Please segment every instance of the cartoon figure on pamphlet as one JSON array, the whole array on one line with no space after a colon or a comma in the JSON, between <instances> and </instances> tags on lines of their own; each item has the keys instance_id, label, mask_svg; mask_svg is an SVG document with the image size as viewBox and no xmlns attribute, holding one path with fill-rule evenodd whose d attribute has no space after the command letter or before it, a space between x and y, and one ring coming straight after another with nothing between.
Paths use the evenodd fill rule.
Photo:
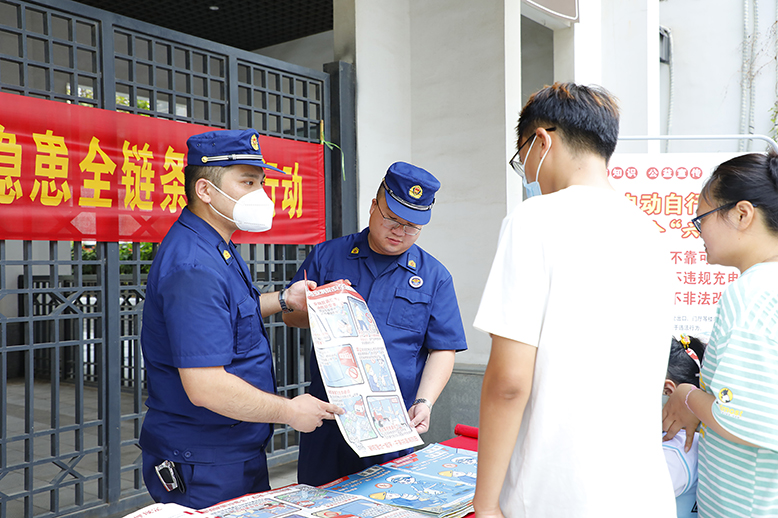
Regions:
<instances>
[{"instance_id":1,"label":"cartoon figure on pamphlet","mask_svg":"<svg viewBox=\"0 0 778 518\"><path fill-rule=\"evenodd\" d=\"M371 424L366 414L364 401L361 395L356 395L339 401L346 412L343 416L342 423L348 437L349 441L361 445L363 441L377 438L378 436Z\"/></svg>"},{"instance_id":2,"label":"cartoon figure on pamphlet","mask_svg":"<svg viewBox=\"0 0 778 518\"><path fill-rule=\"evenodd\" d=\"M366 303L362 300L351 297L349 297L348 300L357 321L359 334L370 334L375 335L379 334L377 327L373 318L369 312Z\"/></svg>"},{"instance_id":3,"label":"cartoon figure on pamphlet","mask_svg":"<svg viewBox=\"0 0 778 518\"><path fill-rule=\"evenodd\" d=\"M357 334L352 316L349 307L348 303L344 302L338 307L336 311L326 314L325 318L328 320L329 325L336 337L344 337L357 336Z\"/></svg>"},{"instance_id":4,"label":"cartoon figure on pamphlet","mask_svg":"<svg viewBox=\"0 0 778 518\"><path fill-rule=\"evenodd\" d=\"M367 399L373 423L381 436L386 438L399 436L408 434L412 430L406 418L407 414L400 399L396 396L387 397L380 396L376 397L368 397Z\"/></svg>"},{"instance_id":5,"label":"cartoon figure on pamphlet","mask_svg":"<svg viewBox=\"0 0 778 518\"><path fill-rule=\"evenodd\" d=\"M372 499L403 507L412 507L418 509L433 509L447 503L448 499L445 495L447 488L440 483L421 481L408 474L398 474L387 477L386 481L393 487L385 491L380 491L369 495Z\"/></svg>"},{"instance_id":6,"label":"cartoon figure on pamphlet","mask_svg":"<svg viewBox=\"0 0 778 518\"><path fill-rule=\"evenodd\" d=\"M453 470L439 471L439 475L456 479L456 480L470 484L476 484L476 472L468 472Z\"/></svg>"},{"instance_id":7,"label":"cartoon figure on pamphlet","mask_svg":"<svg viewBox=\"0 0 778 518\"><path fill-rule=\"evenodd\" d=\"M388 367L388 362L384 356L374 359L369 359L363 360L362 365L367 377L371 390L375 392L391 392L396 390L396 386L392 382L392 377Z\"/></svg>"}]
</instances>

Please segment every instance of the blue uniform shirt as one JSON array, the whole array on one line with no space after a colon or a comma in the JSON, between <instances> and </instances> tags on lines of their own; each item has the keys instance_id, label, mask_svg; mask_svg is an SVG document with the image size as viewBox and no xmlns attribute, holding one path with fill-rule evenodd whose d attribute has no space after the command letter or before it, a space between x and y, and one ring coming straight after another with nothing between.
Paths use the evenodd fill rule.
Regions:
<instances>
[{"instance_id":1,"label":"blue uniform shirt","mask_svg":"<svg viewBox=\"0 0 778 518\"><path fill-rule=\"evenodd\" d=\"M185 208L162 242L149 273L144 306L141 342L148 378L148 408L140 438L141 448L157 457L192 464L209 463L226 464L253 458L262 452L272 433L272 425L265 423L249 423L237 421L192 404L184 391L177 369L219 366L265 392L276 393L272 356L262 319L258 292L250 282L248 269L232 242L226 243L214 228Z\"/></svg>"},{"instance_id":2,"label":"blue uniform shirt","mask_svg":"<svg viewBox=\"0 0 778 518\"><path fill-rule=\"evenodd\" d=\"M378 326L396 374L407 409L414 401L424 367L430 350L463 350L467 348L465 335L451 275L438 260L414 244L404 253L397 256L382 272L378 272L367 239L369 229L317 245L305 260L290 284L306 277L320 285L346 278L364 299ZM384 455L360 458L343 439L334 421L326 421L313 432L301 435L298 469L298 482L314 485L320 485L408 453L408 450ZM319 399L326 400L326 394L313 350L310 367L311 377L310 393Z\"/></svg>"}]
</instances>

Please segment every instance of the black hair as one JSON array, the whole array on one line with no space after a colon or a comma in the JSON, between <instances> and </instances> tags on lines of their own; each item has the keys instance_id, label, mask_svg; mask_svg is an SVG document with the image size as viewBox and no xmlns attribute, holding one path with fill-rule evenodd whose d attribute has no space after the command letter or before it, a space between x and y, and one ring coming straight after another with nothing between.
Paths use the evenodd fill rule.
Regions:
<instances>
[{"instance_id":1,"label":"black hair","mask_svg":"<svg viewBox=\"0 0 778 518\"><path fill-rule=\"evenodd\" d=\"M677 385L683 383L691 383L699 388L699 379L700 367L688 353L682 342L673 337L671 341L671 345L666 378L671 380ZM696 337L688 336L689 343L688 348L696 354L701 365L706 348L706 344Z\"/></svg>"},{"instance_id":2,"label":"black hair","mask_svg":"<svg viewBox=\"0 0 778 518\"><path fill-rule=\"evenodd\" d=\"M557 83L544 88L532 95L522 109L516 129L517 137L517 146L539 127L554 127L573 153L595 153L608 161L615 150L618 141L619 127L619 111L616 99L604 88L597 86L585 86L572 83Z\"/></svg>"},{"instance_id":3,"label":"black hair","mask_svg":"<svg viewBox=\"0 0 778 518\"><path fill-rule=\"evenodd\" d=\"M767 153L751 153L738 156L720 164L714 171L701 190L701 196L710 206L730 204L734 206L737 202L745 200L750 202L762 212L767 226L773 233L778 234L778 155L774 150Z\"/></svg>"},{"instance_id":4,"label":"black hair","mask_svg":"<svg viewBox=\"0 0 778 518\"><path fill-rule=\"evenodd\" d=\"M204 178L208 180L217 187L221 187L221 173L223 168L218 166L203 166L187 165L184 170L185 182L185 194L187 198L187 205L190 209L193 207L194 201L197 197L195 193L195 184L200 178Z\"/></svg>"}]
</instances>

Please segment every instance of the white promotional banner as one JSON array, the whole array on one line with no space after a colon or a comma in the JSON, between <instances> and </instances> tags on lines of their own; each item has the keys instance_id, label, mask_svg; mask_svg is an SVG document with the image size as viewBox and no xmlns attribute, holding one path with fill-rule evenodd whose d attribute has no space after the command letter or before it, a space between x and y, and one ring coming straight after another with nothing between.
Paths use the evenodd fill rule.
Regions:
<instances>
[{"instance_id":1,"label":"white promotional banner","mask_svg":"<svg viewBox=\"0 0 778 518\"><path fill-rule=\"evenodd\" d=\"M701 188L717 165L738 155L734 153L678 154L640 154L627 153L613 155L609 164L609 180L617 191L622 193L652 219L658 231L664 236L667 249L667 261L671 263L675 273L673 327L676 337L683 333L707 340L712 328L716 305L726 285L738 277L738 271L734 268L708 264L704 244L691 220L695 217Z\"/></svg>"}]
</instances>

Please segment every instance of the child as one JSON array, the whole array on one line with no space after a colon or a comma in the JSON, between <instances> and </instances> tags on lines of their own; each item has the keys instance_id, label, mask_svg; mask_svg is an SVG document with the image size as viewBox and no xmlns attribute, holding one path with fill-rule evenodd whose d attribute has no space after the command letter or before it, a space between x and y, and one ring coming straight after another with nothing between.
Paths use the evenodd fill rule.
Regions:
<instances>
[{"instance_id":1,"label":"child","mask_svg":"<svg viewBox=\"0 0 778 518\"><path fill-rule=\"evenodd\" d=\"M680 430L678 434L670 440L663 442L664 452L671 475L676 498L677 518L696 518L697 514L696 498L697 480L697 446L699 434L695 432L694 443L687 453L685 450L686 435L684 430ZM680 383L689 383L699 387L699 379L701 364L705 349L705 344L698 339L682 334L680 341L672 337L668 368L663 393L663 404L675 390Z\"/></svg>"}]
</instances>

